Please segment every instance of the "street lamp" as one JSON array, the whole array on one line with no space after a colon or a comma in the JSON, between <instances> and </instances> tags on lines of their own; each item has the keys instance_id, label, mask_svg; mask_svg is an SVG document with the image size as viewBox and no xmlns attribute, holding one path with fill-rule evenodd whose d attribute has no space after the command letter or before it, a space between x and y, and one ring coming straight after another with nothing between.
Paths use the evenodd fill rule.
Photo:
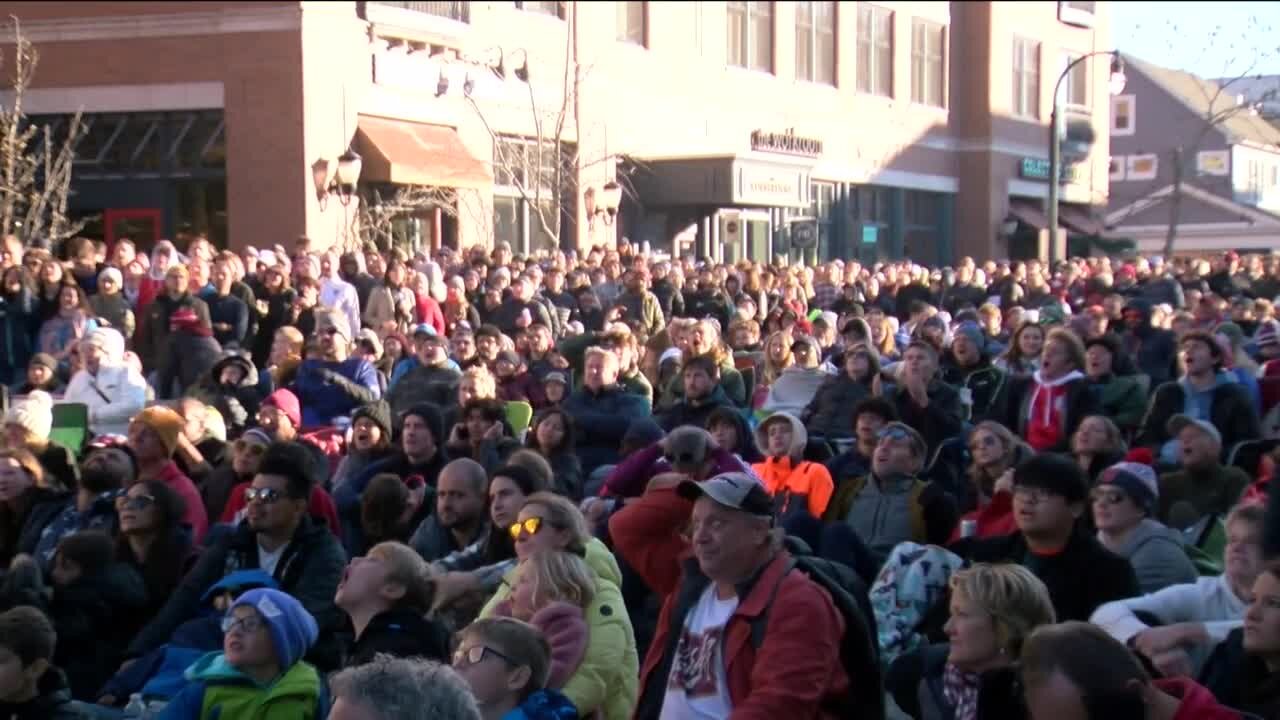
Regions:
<instances>
[{"instance_id":1,"label":"street lamp","mask_svg":"<svg viewBox=\"0 0 1280 720\"><path fill-rule=\"evenodd\" d=\"M1053 261L1057 257L1058 239L1058 207L1060 191L1059 178L1061 161L1060 134L1059 91L1063 81L1075 66L1089 58L1100 55L1111 55L1111 59L1109 88L1111 96L1117 95L1123 91L1126 82L1123 59L1118 50L1092 52L1076 58L1065 67L1057 79L1052 97L1053 102L1050 126L1049 179L1049 194L1047 212L1049 238L1048 249L1049 260Z\"/></svg>"}]
</instances>

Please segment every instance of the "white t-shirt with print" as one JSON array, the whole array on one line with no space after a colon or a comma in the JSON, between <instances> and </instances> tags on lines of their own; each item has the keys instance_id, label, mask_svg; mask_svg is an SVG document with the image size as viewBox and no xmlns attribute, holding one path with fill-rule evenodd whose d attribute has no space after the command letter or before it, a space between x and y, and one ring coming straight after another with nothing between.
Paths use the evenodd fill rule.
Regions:
<instances>
[{"instance_id":1,"label":"white t-shirt with print","mask_svg":"<svg viewBox=\"0 0 1280 720\"><path fill-rule=\"evenodd\" d=\"M720 720L729 716L732 706L726 678L726 664L723 651L725 627L739 604L737 596L722 601L716 595L715 585L711 584L702 594L695 606L685 619L668 678L660 720Z\"/></svg>"}]
</instances>

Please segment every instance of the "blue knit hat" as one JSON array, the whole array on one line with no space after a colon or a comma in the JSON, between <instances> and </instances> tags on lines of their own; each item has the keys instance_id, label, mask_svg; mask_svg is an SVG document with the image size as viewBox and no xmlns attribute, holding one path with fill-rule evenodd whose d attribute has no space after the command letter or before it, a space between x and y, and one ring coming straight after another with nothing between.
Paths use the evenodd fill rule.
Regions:
<instances>
[{"instance_id":1,"label":"blue knit hat","mask_svg":"<svg viewBox=\"0 0 1280 720\"><path fill-rule=\"evenodd\" d=\"M256 610L268 626L274 648L282 670L289 668L301 659L317 640L318 626L312 615L292 596L275 589L261 588L248 591L238 597L232 605L232 609L242 606L249 606Z\"/></svg>"}]
</instances>

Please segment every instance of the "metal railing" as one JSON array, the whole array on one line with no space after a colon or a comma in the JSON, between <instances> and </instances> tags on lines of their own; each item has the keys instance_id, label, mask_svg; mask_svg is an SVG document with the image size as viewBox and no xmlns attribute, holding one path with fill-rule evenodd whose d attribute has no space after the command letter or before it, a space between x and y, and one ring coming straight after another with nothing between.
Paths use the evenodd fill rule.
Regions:
<instances>
[{"instance_id":1,"label":"metal railing","mask_svg":"<svg viewBox=\"0 0 1280 720\"><path fill-rule=\"evenodd\" d=\"M465 23L469 21L469 2L461 1L411 1L377 0L369 4L394 7L412 11L434 15Z\"/></svg>"}]
</instances>

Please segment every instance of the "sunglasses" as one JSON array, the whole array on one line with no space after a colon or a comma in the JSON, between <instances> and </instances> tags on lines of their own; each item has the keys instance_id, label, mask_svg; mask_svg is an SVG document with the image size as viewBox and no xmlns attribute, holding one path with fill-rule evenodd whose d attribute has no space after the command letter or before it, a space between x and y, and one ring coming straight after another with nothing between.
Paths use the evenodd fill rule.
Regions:
<instances>
[{"instance_id":1,"label":"sunglasses","mask_svg":"<svg viewBox=\"0 0 1280 720\"><path fill-rule=\"evenodd\" d=\"M516 662L510 657L489 647L481 645L477 645L466 649L457 651L453 658L453 666L458 667L475 665L483 661L485 657L491 655L502 660L514 668L522 665Z\"/></svg>"},{"instance_id":2,"label":"sunglasses","mask_svg":"<svg viewBox=\"0 0 1280 720\"><path fill-rule=\"evenodd\" d=\"M148 495L128 496L122 495L115 499L115 505L118 510L145 510L155 503L155 497Z\"/></svg>"},{"instance_id":3,"label":"sunglasses","mask_svg":"<svg viewBox=\"0 0 1280 720\"><path fill-rule=\"evenodd\" d=\"M270 504L275 502L283 497L283 493L273 488L250 488L245 491L245 496L246 502L260 502L266 504Z\"/></svg>"},{"instance_id":4,"label":"sunglasses","mask_svg":"<svg viewBox=\"0 0 1280 720\"><path fill-rule=\"evenodd\" d=\"M255 614L237 618L231 615L225 616L221 622L221 629L224 634L229 634L238 628L243 634L254 634L265 626L265 621L259 616Z\"/></svg>"},{"instance_id":5,"label":"sunglasses","mask_svg":"<svg viewBox=\"0 0 1280 720\"><path fill-rule=\"evenodd\" d=\"M879 432L877 436L878 440L887 440L897 441L910 439L910 435L907 430L901 427L886 427Z\"/></svg>"},{"instance_id":6,"label":"sunglasses","mask_svg":"<svg viewBox=\"0 0 1280 720\"><path fill-rule=\"evenodd\" d=\"M543 518L534 516L521 521L517 521L510 526L509 531L513 540L519 540L523 537L531 537L539 533L543 526Z\"/></svg>"}]
</instances>

